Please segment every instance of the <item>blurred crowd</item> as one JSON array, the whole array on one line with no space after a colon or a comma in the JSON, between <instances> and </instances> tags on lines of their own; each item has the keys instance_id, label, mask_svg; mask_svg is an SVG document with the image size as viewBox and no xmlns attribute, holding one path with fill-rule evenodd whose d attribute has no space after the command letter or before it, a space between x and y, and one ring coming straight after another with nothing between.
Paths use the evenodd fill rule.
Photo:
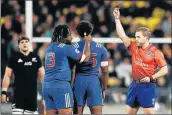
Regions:
<instances>
[{"instance_id":1,"label":"blurred crowd","mask_svg":"<svg viewBox=\"0 0 172 115\"><path fill-rule=\"evenodd\" d=\"M75 29L78 22L82 20L86 20L92 23L94 26L93 37L117 37L115 27L115 23L112 14L113 9L121 3L120 7L121 15L121 19L124 29L126 33L129 37L134 37L134 34L137 27L141 26L145 26L149 28L152 32L152 37L159 38L171 38L172 34L171 29L172 22L171 11L172 5L171 1L158 1L154 0L148 1L141 1L137 0L133 1L118 1L88 0L78 1L52 0L38 0L33 2L33 21L33 37L47 37L47 39L51 38L52 32L55 26L62 24L68 24L71 30L73 38L78 35ZM9 1L5 0L1 2L2 9L1 16L1 63L1 78L3 78L5 67L8 61L8 59L18 51L18 46L17 41L19 37L25 35L26 28L25 27L25 1L21 0L16 1L14 0ZM131 82L131 55L127 48L125 48L123 44L111 43L106 44L102 44L108 49L109 58L109 73L110 77L109 82L109 87L128 87ZM169 66L169 72L167 76L162 78L158 79L158 87L170 87L171 81L171 67L172 63L171 52L171 48L170 44L155 44L164 54L166 59ZM39 53L42 59L44 59L44 52L49 43L33 43L33 48L35 52Z\"/></svg>"},{"instance_id":2,"label":"blurred crowd","mask_svg":"<svg viewBox=\"0 0 172 115\"><path fill-rule=\"evenodd\" d=\"M112 12L115 6L116 7L121 2L121 8L120 6L121 15L121 19L125 30L129 36L133 37L135 31L138 26L145 26L149 28L152 32L152 37L171 37L171 23L172 21L170 7L168 10L167 4L164 8L163 3L161 7L156 6L156 4L151 3L147 1L112 1L107 1L109 0L104 1L98 0L98 2L95 0L87 1L79 3L77 2L70 2L68 3L60 1L52 0L54 1L45 1L41 0L39 1L35 1L34 3L33 10L34 14L33 19L33 35L38 37L42 36L43 37L51 37L51 34L52 30L56 25L61 24L67 24L69 25L73 35L77 37L77 34L75 28L76 24L81 20L86 20L91 22L94 26L94 30L93 35L96 37L112 37L116 36L115 29L114 19L112 15Z\"/></svg>"}]
</instances>

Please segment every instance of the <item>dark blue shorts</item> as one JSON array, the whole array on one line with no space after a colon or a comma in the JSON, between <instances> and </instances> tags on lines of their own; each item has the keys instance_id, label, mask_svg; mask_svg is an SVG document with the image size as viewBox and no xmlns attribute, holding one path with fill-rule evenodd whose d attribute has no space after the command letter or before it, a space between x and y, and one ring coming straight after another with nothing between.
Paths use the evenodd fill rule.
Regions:
<instances>
[{"instance_id":1,"label":"dark blue shorts","mask_svg":"<svg viewBox=\"0 0 172 115\"><path fill-rule=\"evenodd\" d=\"M46 110L54 110L66 108L72 108L73 106L73 94L71 86L69 82L65 81L57 81L53 82L47 82L43 83L42 94L43 92L43 97L45 102Z\"/></svg>"},{"instance_id":2,"label":"dark blue shorts","mask_svg":"<svg viewBox=\"0 0 172 115\"><path fill-rule=\"evenodd\" d=\"M75 80L73 89L75 98L76 100L77 105L79 106L83 106L87 103L88 106L102 106L103 104L102 90L99 78L96 76L76 76L76 79Z\"/></svg>"},{"instance_id":3,"label":"dark blue shorts","mask_svg":"<svg viewBox=\"0 0 172 115\"><path fill-rule=\"evenodd\" d=\"M155 103L156 93L156 84L154 83L137 83L134 81L133 80L128 90L127 98L126 103L128 105L131 107L135 108L140 106L145 108L154 107Z\"/></svg>"}]
</instances>

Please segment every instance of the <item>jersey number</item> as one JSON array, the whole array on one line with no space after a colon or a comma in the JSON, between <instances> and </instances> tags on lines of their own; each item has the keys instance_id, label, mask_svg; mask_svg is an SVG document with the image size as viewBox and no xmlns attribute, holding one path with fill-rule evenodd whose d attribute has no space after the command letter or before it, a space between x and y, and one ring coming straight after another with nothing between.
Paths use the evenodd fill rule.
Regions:
<instances>
[{"instance_id":1,"label":"jersey number","mask_svg":"<svg viewBox=\"0 0 172 115\"><path fill-rule=\"evenodd\" d=\"M51 53L46 54L45 61L45 67L54 67L55 63L55 54L53 52L49 52Z\"/></svg>"},{"instance_id":2,"label":"jersey number","mask_svg":"<svg viewBox=\"0 0 172 115\"><path fill-rule=\"evenodd\" d=\"M91 56L90 61L93 62L92 67L96 67L97 61L95 57L96 55L97 57L97 53L91 53Z\"/></svg>"}]
</instances>

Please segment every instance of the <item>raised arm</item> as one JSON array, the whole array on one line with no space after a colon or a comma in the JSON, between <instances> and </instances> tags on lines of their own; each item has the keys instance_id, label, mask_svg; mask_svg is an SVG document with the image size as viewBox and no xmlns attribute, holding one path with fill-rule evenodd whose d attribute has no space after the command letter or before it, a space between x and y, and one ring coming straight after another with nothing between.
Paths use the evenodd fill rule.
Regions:
<instances>
[{"instance_id":1,"label":"raised arm","mask_svg":"<svg viewBox=\"0 0 172 115\"><path fill-rule=\"evenodd\" d=\"M116 27L117 33L119 37L122 41L126 47L129 47L130 43L130 40L128 36L126 35L121 23L120 18L120 12L118 7L114 9L113 14L115 18Z\"/></svg>"},{"instance_id":2,"label":"raised arm","mask_svg":"<svg viewBox=\"0 0 172 115\"><path fill-rule=\"evenodd\" d=\"M71 73L72 77L71 80L71 84L72 88L75 80L75 78L76 74L75 76L76 69L76 65L74 65L71 69Z\"/></svg>"},{"instance_id":3,"label":"raised arm","mask_svg":"<svg viewBox=\"0 0 172 115\"><path fill-rule=\"evenodd\" d=\"M82 52L81 53L78 49L79 45L75 45L79 43L73 43L73 45L67 45L65 52L65 53L67 56L67 57L72 59L75 60L80 63L89 61L90 55L90 41L89 40L85 40L84 48Z\"/></svg>"},{"instance_id":4,"label":"raised arm","mask_svg":"<svg viewBox=\"0 0 172 115\"><path fill-rule=\"evenodd\" d=\"M103 97L104 99L105 97L107 88L109 76L108 70L108 66L103 66L101 67L102 75L101 79L102 83Z\"/></svg>"},{"instance_id":5,"label":"raised arm","mask_svg":"<svg viewBox=\"0 0 172 115\"><path fill-rule=\"evenodd\" d=\"M91 53L90 50L90 42L89 38L87 39L85 39L85 44L82 57L81 56L80 63L84 62L88 62L90 58Z\"/></svg>"},{"instance_id":6,"label":"raised arm","mask_svg":"<svg viewBox=\"0 0 172 115\"><path fill-rule=\"evenodd\" d=\"M91 54L90 49L90 41L89 40L85 40L85 44L84 51L83 51L86 57L87 58L83 61L85 62L89 60Z\"/></svg>"}]
</instances>

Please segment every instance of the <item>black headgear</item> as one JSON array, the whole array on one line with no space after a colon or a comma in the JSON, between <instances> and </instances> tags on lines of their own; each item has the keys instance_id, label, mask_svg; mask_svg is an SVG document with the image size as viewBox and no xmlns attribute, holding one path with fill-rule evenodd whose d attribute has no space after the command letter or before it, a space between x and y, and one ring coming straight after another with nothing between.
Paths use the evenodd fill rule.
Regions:
<instances>
[{"instance_id":1,"label":"black headgear","mask_svg":"<svg viewBox=\"0 0 172 115\"><path fill-rule=\"evenodd\" d=\"M81 37L87 36L92 33L93 29L93 25L87 21L81 21L76 27L76 29L78 33Z\"/></svg>"},{"instance_id":2,"label":"black headgear","mask_svg":"<svg viewBox=\"0 0 172 115\"><path fill-rule=\"evenodd\" d=\"M19 45L20 41L24 40L28 40L29 42L29 38L25 37L22 37L18 39L18 43Z\"/></svg>"},{"instance_id":3,"label":"black headgear","mask_svg":"<svg viewBox=\"0 0 172 115\"><path fill-rule=\"evenodd\" d=\"M55 28L53 33L52 42L65 43L66 41L67 36L71 34L71 33L68 26L64 24L65 25L59 25Z\"/></svg>"}]
</instances>

